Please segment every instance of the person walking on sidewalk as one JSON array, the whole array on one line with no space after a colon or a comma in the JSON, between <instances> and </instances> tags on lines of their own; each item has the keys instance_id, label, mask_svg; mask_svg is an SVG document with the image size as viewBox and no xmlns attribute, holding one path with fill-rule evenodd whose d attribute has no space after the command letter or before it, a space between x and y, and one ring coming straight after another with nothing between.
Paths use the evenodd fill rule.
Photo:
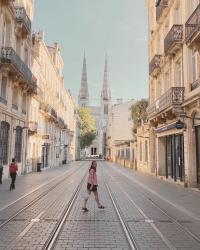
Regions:
<instances>
[{"instance_id":1,"label":"person walking on sidewalk","mask_svg":"<svg viewBox=\"0 0 200 250\"><path fill-rule=\"evenodd\" d=\"M2 184L2 180L3 170L3 161L4 160L0 159L0 184Z\"/></svg>"},{"instance_id":2,"label":"person walking on sidewalk","mask_svg":"<svg viewBox=\"0 0 200 250\"><path fill-rule=\"evenodd\" d=\"M13 189L15 189L15 182L18 169L18 167L15 161L15 157L14 159L13 157L12 162L9 166L9 171L11 179L10 190L11 191Z\"/></svg>"},{"instance_id":3,"label":"person walking on sidewalk","mask_svg":"<svg viewBox=\"0 0 200 250\"><path fill-rule=\"evenodd\" d=\"M86 206L87 204L88 198L89 200L89 195L93 192L95 199L97 203L98 208L102 209L106 208L102 205L101 205L99 200L97 188L98 187L97 178L96 169L97 165L96 161L92 161L92 162L91 166L89 170L89 174L87 184L87 197L84 198L84 203L82 209L82 210L86 212L89 211Z\"/></svg>"}]
</instances>

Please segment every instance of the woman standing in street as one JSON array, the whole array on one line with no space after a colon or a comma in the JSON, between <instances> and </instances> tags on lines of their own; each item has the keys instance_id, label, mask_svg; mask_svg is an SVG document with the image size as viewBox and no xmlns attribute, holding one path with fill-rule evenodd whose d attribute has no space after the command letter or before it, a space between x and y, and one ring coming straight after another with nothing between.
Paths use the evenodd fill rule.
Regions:
<instances>
[{"instance_id":1,"label":"woman standing in street","mask_svg":"<svg viewBox=\"0 0 200 250\"><path fill-rule=\"evenodd\" d=\"M82 209L86 212L89 211L86 206L87 204L88 198L89 200L89 195L93 192L95 199L97 203L98 208L102 209L106 208L102 205L101 205L99 200L97 188L98 187L97 178L96 169L97 165L96 161L92 161L92 162L91 166L89 170L89 174L87 184L87 190L88 196L84 198L84 202L83 207Z\"/></svg>"},{"instance_id":2,"label":"woman standing in street","mask_svg":"<svg viewBox=\"0 0 200 250\"><path fill-rule=\"evenodd\" d=\"M9 166L9 171L11 179L12 180L10 186L10 191L13 189L15 189L15 182L18 169L18 167L15 161L15 157L14 159L13 157L12 162Z\"/></svg>"}]
</instances>

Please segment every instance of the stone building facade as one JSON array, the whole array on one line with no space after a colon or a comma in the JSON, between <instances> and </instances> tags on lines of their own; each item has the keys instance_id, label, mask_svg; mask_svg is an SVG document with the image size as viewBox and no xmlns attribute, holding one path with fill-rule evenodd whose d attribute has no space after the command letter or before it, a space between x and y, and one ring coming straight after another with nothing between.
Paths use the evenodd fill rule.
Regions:
<instances>
[{"instance_id":1,"label":"stone building facade","mask_svg":"<svg viewBox=\"0 0 200 250\"><path fill-rule=\"evenodd\" d=\"M118 99L117 104L113 105L111 111L109 115L107 128L106 139L106 158L111 161L119 164L125 167L134 168L134 161L137 155L137 154L133 145L133 131L132 133L133 122L131 116L131 108L135 101L133 100L124 103L122 99Z\"/></svg>"},{"instance_id":2,"label":"stone building facade","mask_svg":"<svg viewBox=\"0 0 200 250\"><path fill-rule=\"evenodd\" d=\"M30 107L28 138L28 146L27 171L33 171L37 169L38 164L41 164L41 168L55 167L73 160L75 159L76 145L76 128L75 103L69 91L65 89L63 73L64 64L60 52L59 44L55 44L52 46L46 46L44 39L44 33L40 31L41 32L34 33L32 39L33 47L32 45L33 57L32 67L35 75L37 75L38 83L37 91L31 100Z\"/></svg>"},{"instance_id":3,"label":"stone building facade","mask_svg":"<svg viewBox=\"0 0 200 250\"><path fill-rule=\"evenodd\" d=\"M159 0L155 1L147 0L149 19L149 100L150 104L147 110L151 127L150 132L150 157L151 171L160 176L182 183L186 186L195 187L200 185L200 118L200 101L199 97L200 91L200 48L199 43L200 33L199 29L200 25L199 13L200 9L200 2L197 0Z\"/></svg>"},{"instance_id":4,"label":"stone building facade","mask_svg":"<svg viewBox=\"0 0 200 250\"><path fill-rule=\"evenodd\" d=\"M14 156L16 160L19 168L18 174L22 174L26 171L25 167L26 163L28 130L28 108L30 105L30 98L36 93L37 87L37 81L31 71L31 29L33 14L33 0L27 0L16 1L8 0L0 0L0 160L4 167L4 178L8 177L8 166Z\"/></svg>"}]
</instances>

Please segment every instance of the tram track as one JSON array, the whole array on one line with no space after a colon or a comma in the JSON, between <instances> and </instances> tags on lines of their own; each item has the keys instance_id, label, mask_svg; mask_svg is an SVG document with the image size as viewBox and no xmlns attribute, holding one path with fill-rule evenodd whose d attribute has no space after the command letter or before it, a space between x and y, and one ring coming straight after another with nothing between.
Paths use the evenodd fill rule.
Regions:
<instances>
[{"instance_id":1,"label":"tram track","mask_svg":"<svg viewBox=\"0 0 200 250\"><path fill-rule=\"evenodd\" d=\"M71 173L67 173L66 176L65 176L59 180L52 186L48 189L40 194L35 198L29 202L24 206L12 215L7 219L0 224L0 230L10 222L16 218L19 215L27 209L29 208L37 202L42 199L53 190L61 184L66 180L72 176L77 172L79 171L82 165L82 163L76 170ZM22 198L27 198L27 197L35 192L39 191L37 190L30 193L24 197ZM13 206L18 202L21 200L17 200L16 202L11 204L10 206ZM53 179L52 181L46 183L48 184L44 185L47 186L52 182L56 180ZM9 206L8 206L3 210L1 212L8 208ZM59 176L58 179L60 178Z\"/></svg>"},{"instance_id":2,"label":"tram track","mask_svg":"<svg viewBox=\"0 0 200 250\"><path fill-rule=\"evenodd\" d=\"M74 191L71 197L71 198L65 208L59 220L54 228L52 232L46 241L42 248L42 250L49 250L53 249L59 235L59 234L62 230L62 228L66 220L70 213L71 209L72 209L74 204L81 189L85 181L87 175L87 171L81 181L77 187Z\"/></svg>"},{"instance_id":3,"label":"tram track","mask_svg":"<svg viewBox=\"0 0 200 250\"><path fill-rule=\"evenodd\" d=\"M200 247L200 237L199 237L192 232L187 228L184 226L176 219L170 215L157 204L151 199L145 193L140 190L134 185L134 189L136 191L142 196L145 200L157 209L165 216L169 219L167 220L171 222L183 231L199 244L199 249ZM118 187L126 197L133 205L139 212L144 218L144 219L149 221L153 229L157 232L169 249L177 249L160 231L155 225L153 221L149 218L148 217L141 208L136 203L124 189L123 189L120 184L120 187ZM131 185L132 184L133 186L133 184L130 179L126 176L124 174L124 177L128 179ZM109 177L114 179L114 177L109 174L107 175L111 176Z\"/></svg>"},{"instance_id":4,"label":"tram track","mask_svg":"<svg viewBox=\"0 0 200 250\"><path fill-rule=\"evenodd\" d=\"M122 227L125 235L130 246L131 250L139 250L139 248L136 242L136 240L133 235L129 226L128 223L127 223L122 211L121 210L119 205L107 182L106 181L104 182L109 195L118 217Z\"/></svg>"}]
</instances>

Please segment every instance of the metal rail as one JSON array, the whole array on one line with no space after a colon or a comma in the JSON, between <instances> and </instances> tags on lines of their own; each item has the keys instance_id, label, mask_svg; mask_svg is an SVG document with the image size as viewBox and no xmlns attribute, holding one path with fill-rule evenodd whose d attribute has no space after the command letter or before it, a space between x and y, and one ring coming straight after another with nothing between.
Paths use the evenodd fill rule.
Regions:
<instances>
[{"instance_id":1,"label":"metal rail","mask_svg":"<svg viewBox=\"0 0 200 250\"><path fill-rule=\"evenodd\" d=\"M145 199L146 200L150 203L162 213L170 220L176 225L180 228L186 233L190 235L196 242L200 243L200 238L184 226L180 223L174 218L171 216L164 210L152 200L144 193L136 187L134 185L134 190L137 190L139 194L141 194ZM124 176L129 179L130 182L135 180L133 180L131 179L125 175ZM131 199L130 197L129 199ZM137 209L137 206L136 207ZM140 210L141 212L141 209Z\"/></svg>"},{"instance_id":2,"label":"metal rail","mask_svg":"<svg viewBox=\"0 0 200 250\"><path fill-rule=\"evenodd\" d=\"M35 203L41 199L45 196L62 183L67 179L78 171L79 171L79 168L77 169L60 180L54 185L44 192L42 193L22 208L16 212L16 213L7 219L7 220L0 224L0 229L4 227L6 225L16 217L23 212L28 208L32 206ZM35 190L33 193L36 192ZM50 183L46 184L47 185ZM18 202L17 200L16 203Z\"/></svg>"},{"instance_id":3,"label":"metal rail","mask_svg":"<svg viewBox=\"0 0 200 250\"><path fill-rule=\"evenodd\" d=\"M81 187L82 187L88 172L89 171L87 171L82 180L78 186L75 190L71 198L61 216L57 224L52 232L48 238L46 242L42 248L42 250L49 250L53 249L59 235L62 229L67 217L68 217L73 206L80 191Z\"/></svg>"},{"instance_id":4,"label":"metal rail","mask_svg":"<svg viewBox=\"0 0 200 250\"><path fill-rule=\"evenodd\" d=\"M131 248L131 250L139 250L139 247L138 247L135 239L128 224L125 219L121 210L112 192L108 184L105 181L105 185L108 191L108 193L110 197L116 212L121 224L124 231L126 237Z\"/></svg>"}]
</instances>

